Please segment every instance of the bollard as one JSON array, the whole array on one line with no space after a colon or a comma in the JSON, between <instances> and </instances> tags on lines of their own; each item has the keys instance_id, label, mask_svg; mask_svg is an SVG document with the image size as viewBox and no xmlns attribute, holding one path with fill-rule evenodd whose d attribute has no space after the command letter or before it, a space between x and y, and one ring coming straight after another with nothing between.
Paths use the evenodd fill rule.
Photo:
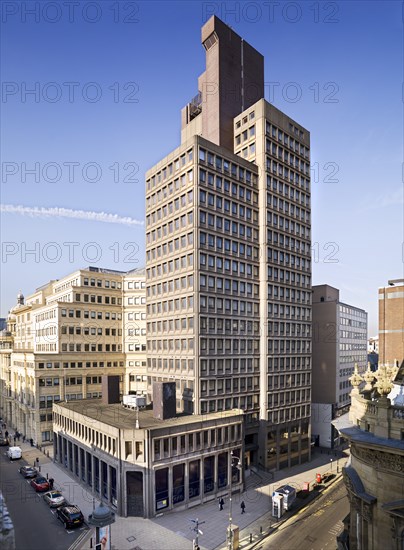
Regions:
<instances>
[{"instance_id":1,"label":"bollard","mask_svg":"<svg viewBox=\"0 0 404 550\"><path fill-rule=\"evenodd\" d=\"M263 531L263 529L261 525L260 527L260 535L262 535Z\"/></svg>"},{"instance_id":2,"label":"bollard","mask_svg":"<svg viewBox=\"0 0 404 550\"><path fill-rule=\"evenodd\" d=\"M252 543L253 541L253 536L251 532L249 535L249 542Z\"/></svg>"},{"instance_id":3,"label":"bollard","mask_svg":"<svg viewBox=\"0 0 404 550\"><path fill-rule=\"evenodd\" d=\"M46 474L46 478L48 481L48 471Z\"/></svg>"}]
</instances>

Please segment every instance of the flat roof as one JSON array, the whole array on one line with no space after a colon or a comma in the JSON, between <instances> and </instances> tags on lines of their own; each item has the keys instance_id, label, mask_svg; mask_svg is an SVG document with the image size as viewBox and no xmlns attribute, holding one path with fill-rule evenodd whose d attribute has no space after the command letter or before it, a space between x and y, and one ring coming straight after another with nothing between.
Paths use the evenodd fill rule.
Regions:
<instances>
[{"instance_id":1,"label":"flat roof","mask_svg":"<svg viewBox=\"0 0 404 550\"><path fill-rule=\"evenodd\" d=\"M226 419L236 416L243 416L244 412L240 409L236 409L200 415L180 414L170 419L162 420L154 417L152 408L140 409L138 415L135 410L125 407L121 404L106 404L102 403L101 399L86 399L55 403L55 405L105 424L118 428L135 428L137 417L139 420L139 425L140 429L154 429L172 427L197 423L201 423L205 421Z\"/></svg>"}]
</instances>

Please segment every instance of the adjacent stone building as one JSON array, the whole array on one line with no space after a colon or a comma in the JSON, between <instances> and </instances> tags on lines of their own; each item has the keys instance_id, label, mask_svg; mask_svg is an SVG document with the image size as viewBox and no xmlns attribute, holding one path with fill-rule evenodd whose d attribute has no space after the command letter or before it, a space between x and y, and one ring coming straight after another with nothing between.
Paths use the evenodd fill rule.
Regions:
<instances>
[{"instance_id":1,"label":"adjacent stone building","mask_svg":"<svg viewBox=\"0 0 404 550\"><path fill-rule=\"evenodd\" d=\"M401 550L404 546L404 403L404 370L394 366L380 366L375 373L369 369L360 377L357 368L351 379L352 387L350 412L333 422L341 434L350 444L350 461L343 470L344 479L350 503L350 515L345 522L346 527L345 540L349 539L349 550L388 548L392 550Z\"/></svg>"},{"instance_id":2,"label":"adjacent stone building","mask_svg":"<svg viewBox=\"0 0 404 550\"><path fill-rule=\"evenodd\" d=\"M104 373L119 375L121 380L120 393L145 393L146 382L145 365L146 336L145 331L145 271L137 270L128 273L93 267L75 272L61 279L42 286L25 299L20 292L17 298L17 304L10 312L8 318L8 330L0 333L1 385L1 398L2 415L10 426L40 445L52 443L52 405L61 401L97 398L101 397L101 377Z\"/></svg>"}]
</instances>

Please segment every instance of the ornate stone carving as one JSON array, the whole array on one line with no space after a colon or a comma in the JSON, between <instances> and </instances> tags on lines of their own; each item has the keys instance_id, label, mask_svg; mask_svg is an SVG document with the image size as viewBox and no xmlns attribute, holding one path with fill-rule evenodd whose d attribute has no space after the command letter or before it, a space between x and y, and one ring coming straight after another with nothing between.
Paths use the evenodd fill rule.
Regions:
<instances>
[{"instance_id":1,"label":"ornate stone carving","mask_svg":"<svg viewBox=\"0 0 404 550\"><path fill-rule=\"evenodd\" d=\"M393 418L402 419L404 419L404 408L393 408Z\"/></svg>"},{"instance_id":2,"label":"ornate stone carving","mask_svg":"<svg viewBox=\"0 0 404 550\"><path fill-rule=\"evenodd\" d=\"M378 369L374 374L377 380L375 385L379 393L383 397L387 397L387 396L393 388L393 384L392 380L394 368L387 365L380 365Z\"/></svg>"},{"instance_id":3,"label":"ornate stone carving","mask_svg":"<svg viewBox=\"0 0 404 550\"><path fill-rule=\"evenodd\" d=\"M376 415L377 410L376 409L376 405L373 403L367 403L366 408L366 413L369 414Z\"/></svg>"},{"instance_id":4,"label":"ornate stone carving","mask_svg":"<svg viewBox=\"0 0 404 550\"><path fill-rule=\"evenodd\" d=\"M372 451L352 445L351 452L355 457L364 462L369 464L375 468L387 470L394 472L404 472L404 455L392 454L386 452L376 451Z\"/></svg>"},{"instance_id":5,"label":"ornate stone carving","mask_svg":"<svg viewBox=\"0 0 404 550\"><path fill-rule=\"evenodd\" d=\"M351 505L360 515L361 513L361 504L362 502L360 498L355 495L352 495Z\"/></svg>"},{"instance_id":6,"label":"ornate stone carving","mask_svg":"<svg viewBox=\"0 0 404 550\"><path fill-rule=\"evenodd\" d=\"M374 372L371 371L370 366L370 362L368 362L368 366L366 371L363 375L363 379L366 383L362 391L369 392L373 389L373 382L375 378Z\"/></svg>"},{"instance_id":7,"label":"ornate stone carving","mask_svg":"<svg viewBox=\"0 0 404 550\"><path fill-rule=\"evenodd\" d=\"M362 515L365 520L369 522L373 521L372 520L372 505L364 502L362 502Z\"/></svg>"},{"instance_id":8,"label":"ornate stone carving","mask_svg":"<svg viewBox=\"0 0 404 550\"><path fill-rule=\"evenodd\" d=\"M352 392L358 393L358 388L360 384L363 380L362 376L359 374L358 369L358 364L356 363L355 362L354 373L349 379L353 388Z\"/></svg>"}]
</instances>

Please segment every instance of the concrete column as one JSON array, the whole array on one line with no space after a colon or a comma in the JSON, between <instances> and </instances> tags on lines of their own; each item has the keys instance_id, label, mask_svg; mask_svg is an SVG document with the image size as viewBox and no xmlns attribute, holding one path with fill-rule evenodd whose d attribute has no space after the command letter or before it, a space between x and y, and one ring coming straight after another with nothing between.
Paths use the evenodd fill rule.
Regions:
<instances>
[{"instance_id":1,"label":"concrete column","mask_svg":"<svg viewBox=\"0 0 404 550\"><path fill-rule=\"evenodd\" d=\"M59 463L63 466L64 466L63 461L63 438L59 433L58 435L58 450L59 454L58 455Z\"/></svg>"},{"instance_id":2,"label":"concrete column","mask_svg":"<svg viewBox=\"0 0 404 550\"><path fill-rule=\"evenodd\" d=\"M95 491L95 458L92 454L91 456L92 466L91 470L91 474L92 480L91 478L92 489L94 493Z\"/></svg>"},{"instance_id":3,"label":"concrete column","mask_svg":"<svg viewBox=\"0 0 404 550\"><path fill-rule=\"evenodd\" d=\"M170 502L169 508L172 508L173 506L173 476L172 465L169 465L168 468L168 492L169 504Z\"/></svg>"},{"instance_id":4,"label":"concrete column","mask_svg":"<svg viewBox=\"0 0 404 550\"><path fill-rule=\"evenodd\" d=\"M218 454L215 454L214 457L214 487L213 491L216 495L216 493L218 489Z\"/></svg>"},{"instance_id":5,"label":"concrete column","mask_svg":"<svg viewBox=\"0 0 404 550\"><path fill-rule=\"evenodd\" d=\"M72 465L71 461L73 457L71 457L70 452L70 441L66 440L66 442L67 448L66 446L67 454L67 467L71 472L72 470Z\"/></svg>"},{"instance_id":6,"label":"concrete column","mask_svg":"<svg viewBox=\"0 0 404 550\"><path fill-rule=\"evenodd\" d=\"M107 467L107 499L110 504L111 501L111 476L110 467L108 463L106 463Z\"/></svg>"},{"instance_id":7,"label":"concrete column","mask_svg":"<svg viewBox=\"0 0 404 550\"><path fill-rule=\"evenodd\" d=\"M204 460L203 457L200 461L200 495L201 501L203 501L204 493Z\"/></svg>"},{"instance_id":8,"label":"concrete column","mask_svg":"<svg viewBox=\"0 0 404 550\"><path fill-rule=\"evenodd\" d=\"M84 480L87 485L88 483L88 455L85 449L84 452L84 467L85 473Z\"/></svg>"},{"instance_id":9,"label":"concrete column","mask_svg":"<svg viewBox=\"0 0 404 550\"><path fill-rule=\"evenodd\" d=\"M68 454L67 441L65 437L62 437L63 442L62 453L62 461L63 467L68 468Z\"/></svg>"},{"instance_id":10,"label":"concrete column","mask_svg":"<svg viewBox=\"0 0 404 550\"><path fill-rule=\"evenodd\" d=\"M184 499L185 503L188 503L189 499L189 461L187 461L184 466L185 466L184 471Z\"/></svg>"},{"instance_id":11,"label":"concrete column","mask_svg":"<svg viewBox=\"0 0 404 550\"><path fill-rule=\"evenodd\" d=\"M81 456L80 447L76 445L73 445L73 453L74 471L75 476L76 474L76 468L74 451L74 447L77 447L77 456L78 472L78 476L80 480L81 478L81 465L82 467L81 460Z\"/></svg>"}]
</instances>

